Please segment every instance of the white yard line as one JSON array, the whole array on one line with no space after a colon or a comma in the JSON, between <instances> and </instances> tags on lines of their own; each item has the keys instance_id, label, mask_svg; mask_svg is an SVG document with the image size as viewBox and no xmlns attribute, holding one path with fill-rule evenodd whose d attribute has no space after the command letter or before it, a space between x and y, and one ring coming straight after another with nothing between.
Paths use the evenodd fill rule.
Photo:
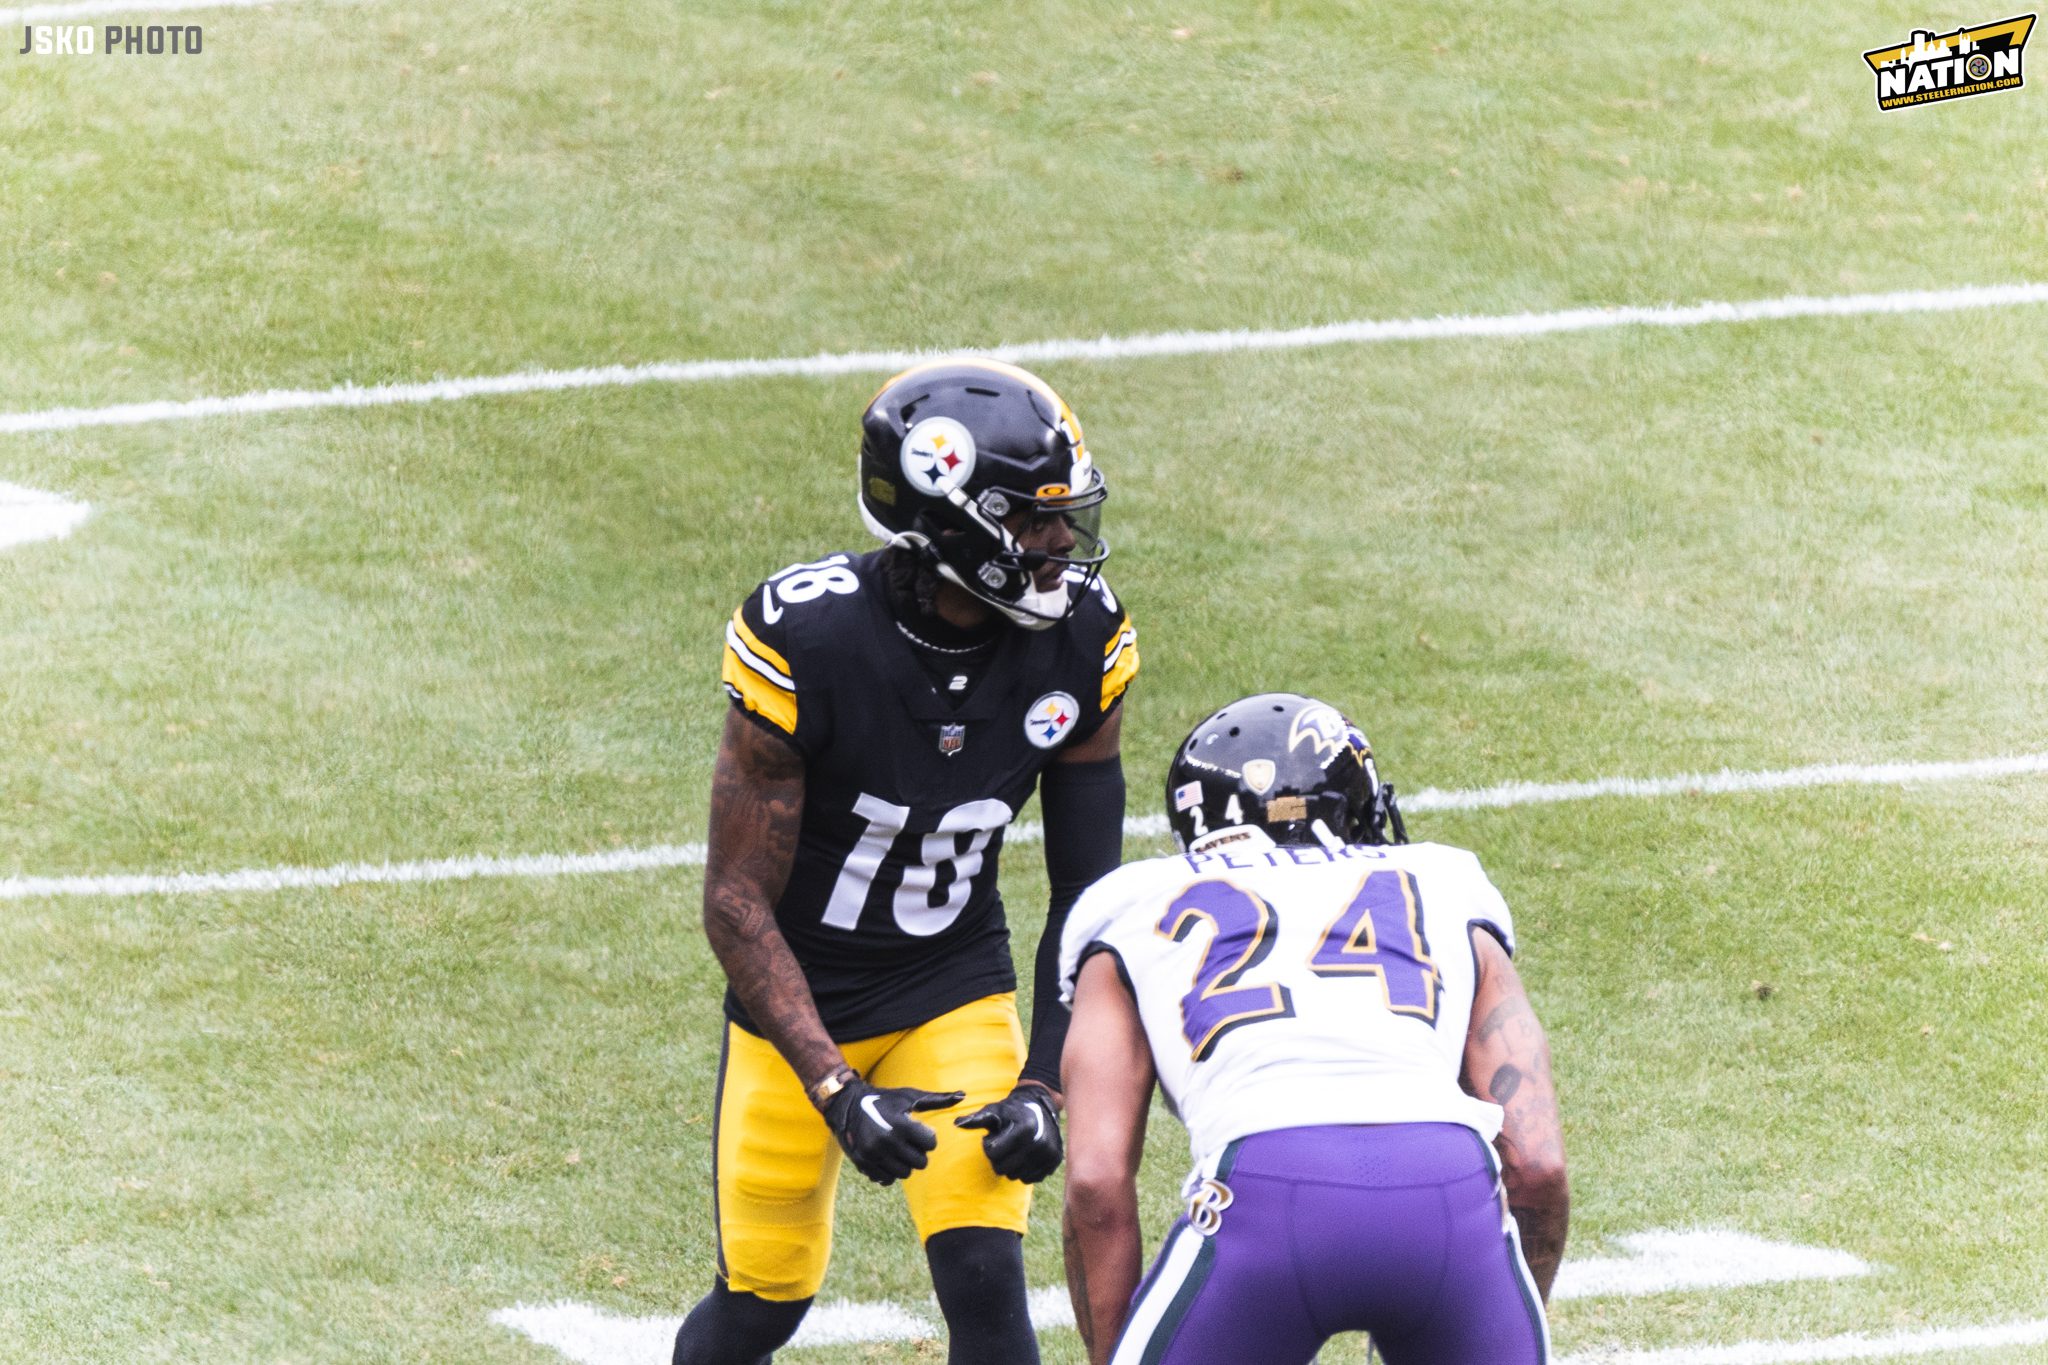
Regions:
<instances>
[{"instance_id":1,"label":"white yard line","mask_svg":"<svg viewBox=\"0 0 2048 1365\"><path fill-rule=\"evenodd\" d=\"M1544 804L1610 797L1647 798L1692 794L1713 795L1839 785L1896 785L2042 773L2048 772L2048 752L1950 762L1899 762L1879 764L1827 764L1772 771L1730 771L1656 778L1613 777L1574 783L1508 783L1476 790L1442 791L1433 788L1398 796L1402 810L1419 812Z\"/></svg>"},{"instance_id":2,"label":"white yard line","mask_svg":"<svg viewBox=\"0 0 2048 1365\"><path fill-rule=\"evenodd\" d=\"M537 1343L552 1348L581 1365L665 1365L671 1358L680 1316L623 1317L572 1300L540 1305L521 1304L492 1313L490 1321L521 1333ZM941 1336L935 1315L921 1316L892 1303L856 1303L831 1299L817 1304L806 1317L789 1347L797 1348L911 1340Z\"/></svg>"},{"instance_id":3,"label":"white yard line","mask_svg":"<svg viewBox=\"0 0 2048 1365\"><path fill-rule=\"evenodd\" d=\"M0 8L0 30L30 24L64 24L100 16L124 14L149 15L200 10L270 8L286 0L73 0L69 3L54 3L12 8Z\"/></svg>"},{"instance_id":4,"label":"white yard line","mask_svg":"<svg viewBox=\"0 0 2048 1365\"><path fill-rule=\"evenodd\" d=\"M1637 1296L1677 1291L1859 1276L1870 1272L1868 1264L1844 1252L1768 1241L1729 1231L1648 1232L1621 1238L1629 1256L1567 1261L1561 1272L1552 1299L1620 1295ZM578 1365L657 1365L668 1358L679 1317L623 1317L586 1304L565 1301L544 1305L519 1305L492 1314L491 1320L563 1353ZM942 1336L936 1312L890 1303L831 1301L812 1311L792 1343L795 1347L909 1340ZM1074 1327L1071 1303L1063 1286L1048 1286L1029 1292L1030 1316L1037 1331ZM1652 1354L1624 1359L1672 1365L1695 1357ZM1591 1365L1607 1356L1579 1356L1564 1365ZM1786 1360L1855 1358L1787 1356ZM1724 1357L1732 1365L1748 1357Z\"/></svg>"},{"instance_id":5,"label":"white yard line","mask_svg":"<svg viewBox=\"0 0 2048 1365\"><path fill-rule=\"evenodd\" d=\"M1278 330L1182 331L1131 336L1039 341L977 350L856 352L785 358L683 361L509 374L367 387L349 385L319 390L274 390L230 396L0 414L0 435L333 407L361 407L457 400L483 396L662 383L696 383L774 377L822 377L856 373L887 373L938 355L985 355L1023 364L1075 360L1101 361L1233 352L1287 350L1392 341L1533 336L1629 326L1679 327L1788 319L1975 310L2048 302L2048 284L2023 284L1825 297L1792 296L1732 303L1712 302L1686 306L1585 308L1557 312L1356 321Z\"/></svg>"},{"instance_id":6,"label":"white yard line","mask_svg":"<svg viewBox=\"0 0 2048 1365\"><path fill-rule=\"evenodd\" d=\"M701 866L706 855L703 843L684 843L594 853L456 857L394 863L350 863L319 867L254 868L223 872L0 877L0 901L53 897L136 896L275 891L361 884L423 883L491 877L545 878ZM1425 789L1400 798L1407 812L1492 808L1616 797L1641 799L1690 794L1713 795L1835 785L1901 785L1919 782L1942 782L2048 772L2048 752L1956 762L1822 765L1785 770L1682 775L1662 778L1609 778L1577 783L1514 783L1465 791ZM1129 816L1124 829L1131 838L1156 839L1168 833L1164 815ZM1006 842L1020 844L1041 840L1044 830L1036 821L1011 825Z\"/></svg>"},{"instance_id":7,"label":"white yard line","mask_svg":"<svg viewBox=\"0 0 2048 1365\"><path fill-rule=\"evenodd\" d=\"M65 537L90 515L90 505L49 493L0 481L0 548L36 541Z\"/></svg>"},{"instance_id":8,"label":"white yard line","mask_svg":"<svg viewBox=\"0 0 2048 1365\"><path fill-rule=\"evenodd\" d=\"M1971 1327L1927 1329L1875 1336L1858 1333L1831 1337L1653 1349L1600 1348L1559 1358L1558 1365L1806 1365L1810 1363L1911 1358L1966 1351L2048 1344L2048 1318ZM520 1305L491 1314L491 1320L556 1350L578 1365L661 1365L671 1354L679 1317L620 1317L581 1303L561 1302L547 1305ZM936 1338L941 1330L935 1322L894 1305L832 1302L814 1309L793 1341L792 1348ZM1042 1310L1067 1301L1064 1289L1046 1288L1031 1292L1032 1319L1039 1330L1072 1326L1071 1310L1051 1315Z\"/></svg>"},{"instance_id":9,"label":"white yard line","mask_svg":"<svg viewBox=\"0 0 2048 1365\"><path fill-rule=\"evenodd\" d=\"M1627 1256L1568 1259L1561 1265L1552 1293L1553 1301L1600 1296L1637 1296L1701 1288L1726 1288L1784 1282L1854 1278L1871 1274L1871 1265L1846 1252L1766 1240L1723 1229L1679 1232L1655 1231L1619 1237Z\"/></svg>"},{"instance_id":10,"label":"white yard line","mask_svg":"<svg viewBox=\"0 0 2048 1365\"><path fill-rule=\"evenodd\" d=\"M351 863L320 867L253 868L221 873L121 874L107 876L15 877L0 879L0 901L58 896L109 896L122 897L237 892L270 892L301 888L327 888L358 884L426 883L489 877L548 878L703 865L706 851L701 843L657 846L595 854L464 857L397 863Z\"/></svg>"},{"instance_id":11,"label":"white yard line","mask_svg":"<svg viewBox=\"0 0 2048 1365\"><path fill-rule=\"evenodd\" d=\"M1568 1259L1560 1268L1551 1301L1601 1297L1635 1297L1703 1289L1725 1289L1778 1283L1855 1278L1871 1274L1872 1266L1852 1254L1832 1249L1769 1241L1731 1230L1657 1231L1623 1236L1619 1240L1627 1255ZM1071 1301L1064 1286L1053 1286L1030 1291L1031 1318L1038 1329L1074 1326Z\"/></svg>"},{"instance_id":12,"label":"white yard line","mask_svg":"<svg viewBox=\"0 0 2048 1365\"><path fill-rule=\"evenodd\" d=\"M1972 1327L1907 1331L1877 1336L1858 1333L1831 1337L1781 1341L1752 1341L1728 1345L1669 1348L1653 1350L1595 1350L1562 1357L1557 1365L1806 1365L1810 1362L1858 1361L1929 1356L1965 1350L1980 1350L2048 1343L2048 1318Z\"/></svg>"}]
</instances>

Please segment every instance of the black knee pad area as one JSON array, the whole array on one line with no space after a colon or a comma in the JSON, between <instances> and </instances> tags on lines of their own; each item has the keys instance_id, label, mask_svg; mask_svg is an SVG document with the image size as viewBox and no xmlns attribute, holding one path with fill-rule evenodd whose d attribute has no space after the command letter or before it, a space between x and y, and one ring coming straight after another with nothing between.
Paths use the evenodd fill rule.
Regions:
<instances>
[{"instance_id":1,"label":"black knee pad area","mask_svg":"<svg viewBox=\"0 0 2048 1365\"><path fill-rule=\"evenodd\" d=\"M731 1291L722 1279L687 1315L677 1334L672 1365L767 1365L773 1353L793 1336L812 1302L810 1298L786 1302L769 1301L750 1293Z\"/></svg>"}]
</instances>

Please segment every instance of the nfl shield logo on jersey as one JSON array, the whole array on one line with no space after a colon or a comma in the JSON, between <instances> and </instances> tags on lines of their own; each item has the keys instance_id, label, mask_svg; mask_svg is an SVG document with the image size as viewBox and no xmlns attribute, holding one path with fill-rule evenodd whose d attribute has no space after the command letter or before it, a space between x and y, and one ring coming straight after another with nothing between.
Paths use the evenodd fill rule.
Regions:
<instances>
[{"instance_id":1,"label":"nfl shield logo on jersey","mask_svg":"<svg viewBox=\"0 0 2048 1365\"><path fill-rule=\"evenodd\" d=\"M1079 716L1079 707L1074 697L1064 692L1053 692L1042 697L1028 710L1024 723L1024 731L1029 743L1041 749L1049 749L1057 745L1072 729Z\"/></svg>"},{"instance_id":2,"label":"nfl shield logo on jersey","mask_svg":"<svg viewBox=\"0 0 2048 1365\"><path fill-rule=\"evenodd\" d=\"M951 757L961 752L964 747L964 738L965 728L964 724L942 724L939 731L938 746L939 751L943 756Z\"/></svg>"}]
</instances>

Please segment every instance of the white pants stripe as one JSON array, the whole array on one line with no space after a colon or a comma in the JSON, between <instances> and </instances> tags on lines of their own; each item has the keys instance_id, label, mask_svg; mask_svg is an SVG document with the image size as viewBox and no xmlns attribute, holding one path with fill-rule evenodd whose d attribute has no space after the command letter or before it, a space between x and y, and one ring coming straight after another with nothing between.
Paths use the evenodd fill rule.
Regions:
<instances>
[{"instance_id":1,"label":"white pants stripe","mask_svg":"<svg viewBox=\"0 0 2048 1365\"><path fill-rule=\"evenodd\" d=\"M1535 1315L1541 1336L1542 1350L1541 1359L1547 1363L1554 1358L1548 1326L1546 1309L1524 1255L1518 1226L1507 1206L1505 1189L1501 1182L1502 1170L1497 1150L1490 1141L1482 1144L1495 1178L1503 1216L1504 1230L1513 1261L1513 1265L1529 1305Z\"/></svg>"},{"instance_id":2,"label":"white pants stripe","mask_svg":"<svg viewBox=\"0 0 2048 1365\"><path fill-rule=\"evenodd\" d=\"M1189 1225L1182 1223L1176 1227L1160 1259L1159 1272L1131 1310L1109 1365L1139 1365L1163 1319L1192 1272L1205 1239Z\"/></svg>"}]
</instances>

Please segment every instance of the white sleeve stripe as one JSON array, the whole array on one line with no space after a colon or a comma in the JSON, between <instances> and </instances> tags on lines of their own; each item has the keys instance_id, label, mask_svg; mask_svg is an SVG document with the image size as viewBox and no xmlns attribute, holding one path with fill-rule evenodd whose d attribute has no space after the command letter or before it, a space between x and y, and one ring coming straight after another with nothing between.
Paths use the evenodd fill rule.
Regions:
<instances>
[{"instance_id":1,"label":"white sleeve stripe","mask_svg":"<svg viewBox=\"0 0 2048 1365\"><path fill-rule=\"evenodd\" d=\"M733 625L728 623L726 630L726 643L749 669L783 690L794 692L793 680L757 655L742 639Z\"/></svg>"},{"instance_id":2,"label":"white sleeve stripe","mask_svg":"<svg viewBox=\"0 0 2048 1365\"><path fill-rule=\"evenodd\" d=\"M1124 651L1135 642L1135 631L1126 629L1120 636L1114 649L1105 660L1103 668L1104 673L1111 672Z\"/></svg>"}]
</instances>

